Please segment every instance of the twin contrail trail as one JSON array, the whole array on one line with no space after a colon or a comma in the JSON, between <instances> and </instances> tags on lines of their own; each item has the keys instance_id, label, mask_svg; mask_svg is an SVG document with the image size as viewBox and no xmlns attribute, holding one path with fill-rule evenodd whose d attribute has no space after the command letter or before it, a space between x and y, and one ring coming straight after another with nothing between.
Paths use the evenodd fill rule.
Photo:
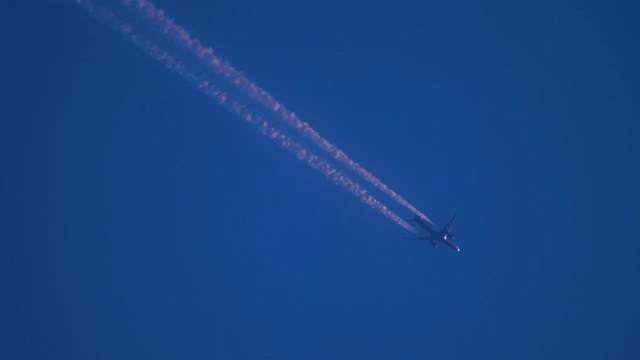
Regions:
<instances>
[{"instance_id":1,"label":"twin contrail trail","mask_svg":"<svg viewBox=\"0 0 640 360\"><path fill-rule=\"evenodd\" d=\"M417 215L429 220L425 216L390 189L379 180L322 137L306 123L301 121L298 117L272 98L269 94L250 81L221 58L214 55L212 49L204 46L152 4L145 0L121 0L124 5L137 9L144 19L158 28L199 60L204 60L206 66L215 70L216 78L211 79L205 75L198 75L184 61L177 58L175 54L162 49L158 44L135 32L132 26L118 19L116 15L97 6L90 0L74 0L96 18L121 34L152 57L160 62L167 68L177 73L205 94L230 110L239 117L252 125L264 135L276 142L279 146L291 153L310 167L323 174L327 179L349 192L399 225L410 231L415 231L410 225L370 195L358 184L352 180L348 176L283 133L269 124L261 115L261 111L249 107L238 92L264 106L269 111L298 131L329 154ZM221 78L230 86L232 91L224 91L224 86L218 86L216 81Z\"/></svg>"},{"instance_id":2,"label":"twin contrail trail","mask_svg":"<svg viewBox=\"0 0 640 360\"><path fill-rule=\"evenodd\" d=\"M421 212L372 174L324 138L307 123L303 121L294 113L290 111L281 103L277 101L267 92L248 79L221 57L216 55L211 47L205 46L182 27L147 0L121 0L125 5L134 8L148 21L157 26L164 32L203 61L231 84L277 115L279 119L291 126L335 159L357 174L413 213L430 222L433 222Z\"/></svg>"}]
</instances>

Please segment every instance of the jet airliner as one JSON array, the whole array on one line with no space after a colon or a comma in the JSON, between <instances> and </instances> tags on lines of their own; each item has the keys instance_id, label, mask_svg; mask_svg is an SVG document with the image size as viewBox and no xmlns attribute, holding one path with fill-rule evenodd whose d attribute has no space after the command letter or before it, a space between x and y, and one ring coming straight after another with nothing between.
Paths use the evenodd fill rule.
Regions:
<instances>
[{"instance_id":1,"label":"jet airliner","mask_svg":"<svg viewBox=\"0 0 640 360\"><path fill-rule=\"evenodd\" d=\"M455 219L458 214L454 214L454 215L447 225L439 231L433 230L425 220L416 215L416 217L412 219L408 219L407 221L416 222L418 225L429 233L429 236L423 237L406 237L403 239L428 240L432 246L436 247L439 241L459 252L461 247L452 242L454 239L454 235L450 231Z\"/></svg>"}]
</instances>

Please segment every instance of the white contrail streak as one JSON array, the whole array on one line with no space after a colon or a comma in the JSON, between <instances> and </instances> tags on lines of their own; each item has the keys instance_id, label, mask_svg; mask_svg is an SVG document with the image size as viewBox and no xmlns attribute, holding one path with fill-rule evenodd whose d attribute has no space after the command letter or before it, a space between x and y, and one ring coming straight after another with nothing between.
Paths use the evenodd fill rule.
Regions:
<instances>
[{"instance_id":1,"label":"white contrail streak","mask_svg":"<svg viewBox=\"0 0 640 360\"><path fill-rule=\"evenodd\" d=\"M335 159L357 174L413 213L426 220L433 223L430 219L372 174L331 143L324 138L307 123L303 121L294 113L290 111L281 103L275 100L272 95L262 89L237 70L221 57L216 55L211 47L204 46L198 39L194 37L181 26L150 2L146 0L120 0L127 6L137 9L143 18L161 29L161 31L168 35L211 67L217 74L225 79L232 85L277 115L283 121L295 129Z\"/></svg>"},{"instance_id":2,"label":"white contrail streak","mask_svg":"<svg viewBox=\"0 0 640 360\"><path fill-rule=\"evenodd\" d=\"M123 35L135 45L140 48L171 71L175 72L195 86L203 93L230 110L239 117L250 124L264 135L276 142L280 147L291 153L310 167L321 173L329 180L339 186L402 227L410 231L416 232L411 226L368 193L358 184L353 181L349 177L272 126L258 114L250 109L239 99L235 99L233 95L220 89L208 79L196 75L188 69L184 62L179 60L171 53L162 49L152 41L134 32L132 26L121 21L113 14L106 11L95 5L89 0L75 0L76 3L84 7L92 16Z\"/></svg>"}]
</instances>

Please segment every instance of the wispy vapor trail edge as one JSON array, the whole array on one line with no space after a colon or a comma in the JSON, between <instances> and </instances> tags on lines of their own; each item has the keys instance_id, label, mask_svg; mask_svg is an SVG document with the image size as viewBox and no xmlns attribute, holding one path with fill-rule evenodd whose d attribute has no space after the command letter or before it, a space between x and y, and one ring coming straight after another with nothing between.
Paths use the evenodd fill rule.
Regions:
<instances>
[{"instance_id":1,"label":"wispy vapor trail edge","mask_svg":"<svg viewBox=\"0 0 640 360\"><path fill-rule=\"evenodd\" d=\"M190 51L215 70L218 75L224 77L230 84L239 89L272 112L280 119L310 140L321 149L329 154L335 159L357 174L398 203L421 218L432 223L430 219L380 180L323 137L306 122L302 121L296 114L290 111L281 103L275 100L272 95L250 80L221 57L215 54L212 48L204 45L181 26L150 2L146 0L122 0L123 4L135 9L148 21L161 28L163 32L177 41L186 49Z\"/></svg>"},{"instance_id":2,"label":"wispy vapor trail edge","mask_svg":"<svg viewBox=\"0 0 640 360\"><path fill-rule=\"evenodd\" d=\"M153 58L161 63L168 69L176 73L196 87L203 93L230 110L241 119L250 124L261 133L276 142L279 146L295 156L313 169L321 173L330 181L339 186L402 227L410 231L416 232L411 226L368 193L363 187L352 180L345 174L280 131L269 124L262 116L251 109L238 98L216 86L211 80L205 77L196 75L184 62L177 59L175 55L165 50L149 39L134 32L132 26L120 20L113 14L97 6L91 0L73 0L80 5L94 17L122 35Z\"/></svg>"}]
</instances>

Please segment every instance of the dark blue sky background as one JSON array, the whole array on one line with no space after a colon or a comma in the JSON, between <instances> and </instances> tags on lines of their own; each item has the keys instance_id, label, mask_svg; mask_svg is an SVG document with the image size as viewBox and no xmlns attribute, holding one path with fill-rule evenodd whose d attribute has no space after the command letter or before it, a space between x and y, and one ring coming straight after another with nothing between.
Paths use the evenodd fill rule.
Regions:
<instances>
[{"instance_id":1,"label":"dark blue sky background","mask_svg":"<svg viewBox=\"0 0 640 360\"><path fill-rule=\"evenodd\" d=\"M306 167L69 1L3 2L0 14L0 89L3 93L0 117L0 280L0 357L4 359L225 358L516 359L640 359L639 170L640 139L638 5L631 2L553 1L512 4L505 2L320 2L245 1L219 2L158 0L155 4L242 71L442 226L457 211L454 231L462 252L400 239L406 232ZM411 215L383 196L379 198L402 216Z\"/></svg>"}]
</instances>

